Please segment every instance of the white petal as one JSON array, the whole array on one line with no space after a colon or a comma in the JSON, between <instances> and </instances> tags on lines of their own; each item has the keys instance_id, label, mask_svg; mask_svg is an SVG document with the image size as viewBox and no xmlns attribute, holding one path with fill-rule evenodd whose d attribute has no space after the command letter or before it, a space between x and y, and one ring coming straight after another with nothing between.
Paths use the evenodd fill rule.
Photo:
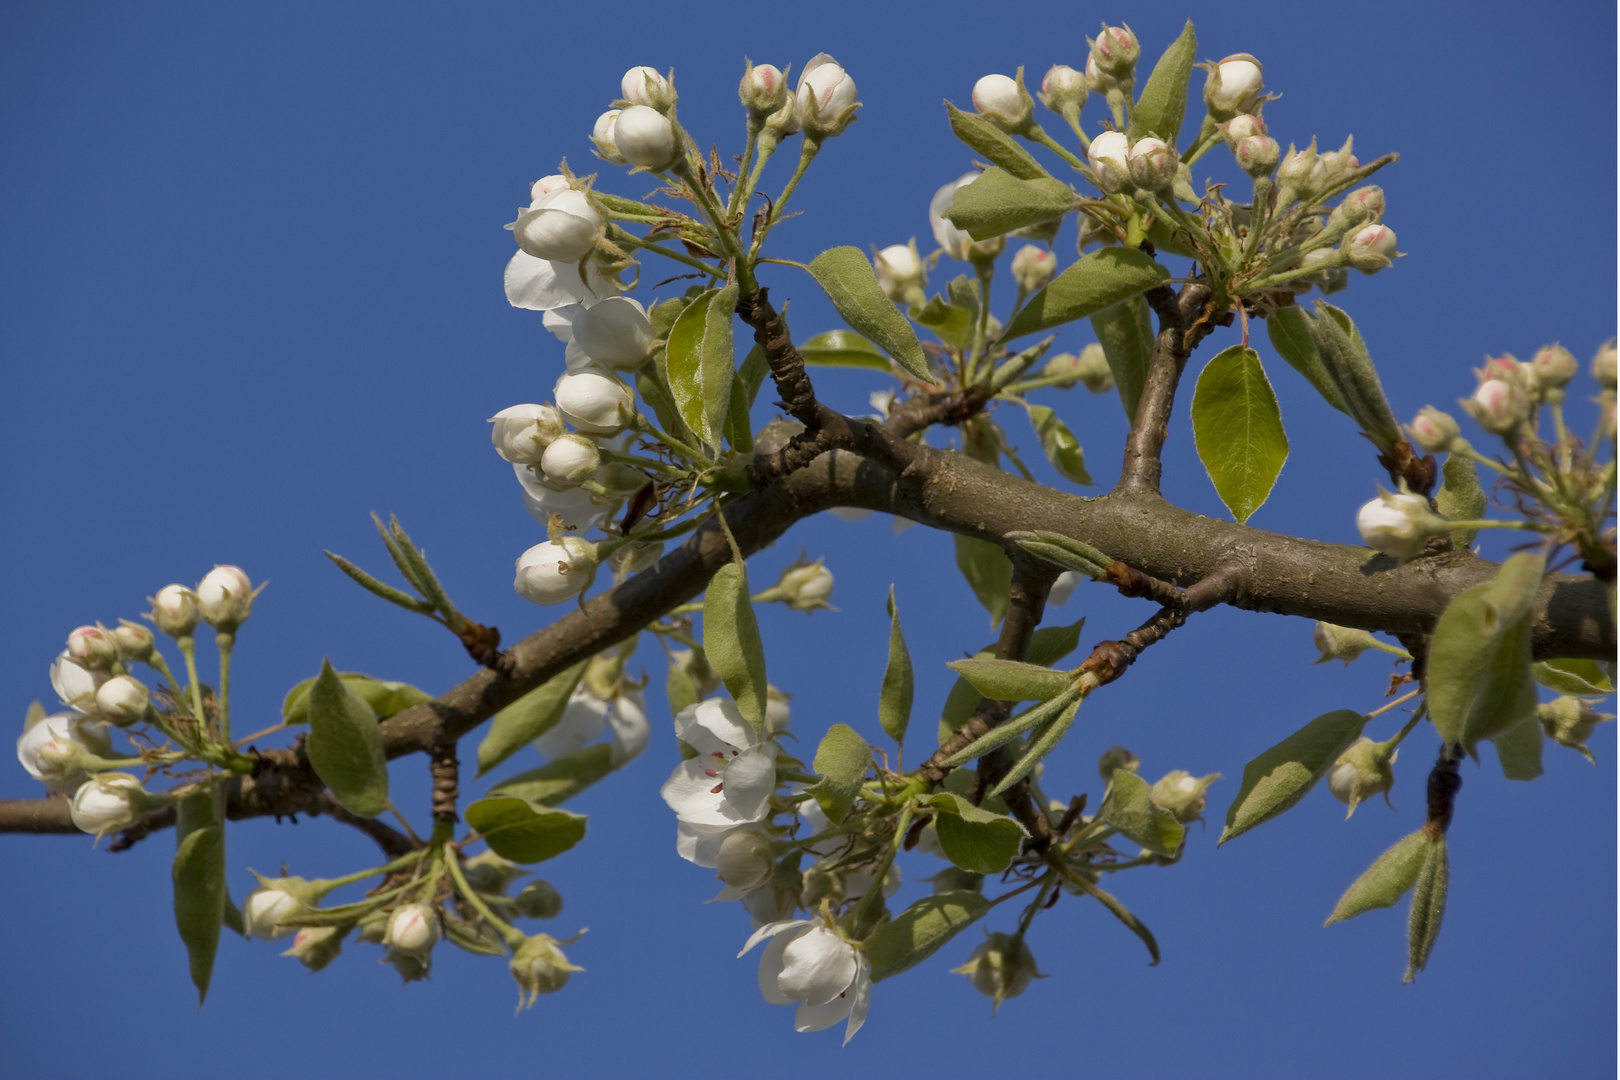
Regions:
<instances>
[{"instance_id":1,"label":"white petal","mask_svg":"<svg viewBox=\"0 0 1620 1080\"><path fill-rule=\"evenodd\" d=\"M726 885L713 897L705 903L740 901L745 896L745 892L730 885Z\"/></svg>"},{"instance_id":2,"label":"white petal","mask_svg":"<svg viewBox=\"0 0 1620 1080\"><path fill-rule=\"evenodd\" d=\"M511 306L541 311L552 310L574 304L588 303L616 293L616 286L593 269L588 271L589 283L581 279L577 265L572 263L554 263L518 251L507 264L504 275L506 295Z\"/></svg>"},{"instance_id":3,"label":"white petal","mask_svg":"<svg viewBox=\"0 0 1620 1080\"><path fill-rule=\"evenodd\" d=\"M724 794L723 775L708 776L702 757L681 762L661 788L661 795L681 821L703 828L726 828L757 822L759 818L741 816Z\"/></svg>"},{"instance_id":4,"label":"white petal","mask_svg":"<svg viewBox=\"0 0 1620 1080\"><path fill-rule=\"evenodd\" d=\"M739 959L762 941L775 936L786 930L810 925L809 920L784 920L766 924L755 931L746 942L744 947L737 955Z\"/></svg>"},{"instance_id":5,"label":"white petal","mask_svg":"<svg viewBox=\"0 0 1620 1080\"><path fill-rule=\"evenodd\" d=\"M50 681L62 704L82 713L90 711L94 705L95 692L108 676L90 671L72 660L64 649L49 670Z\"/></svg>"},{"instance_id":6,"label":"white petal","mask_svg":"<svg viewBox=\"0 0 1620 1080\"><path fill-rule=\"evenodd\" d=\"M586 309L584 304L573 304L558 308L546 310L543 315L543 326L560 340L566 343L571 341L573 336L573 321Z\"/></svg>"},{"instance_id":7,"label":"white petal","mask_svg":"<svg viewBox=\"0 0 1620 1080\"><path fill-rule=\"evenodd\" d=\"M854 1002L847 995L843 997L835 997L831 1002L818 1005L800 1004L795 1014L794 1025L795 1031L802 1033L820 1031L832 1026L849 1015Z\"/></svg>"},{"instance_id":8,"label":"white petal","mask_svg":"<svg viewBox=\"0 0 1620 1080\"><path fill-rule=\"evenodd\" d=\"M567 373L575 373L591 368L594 362L593 358L585 352L577 340L569 340L565 349L564 359Z\"/></svg>"},{"instance_id":9,"label":"white petal","mask_svg":"<svg viewBox=\"0 0 1620 1080\"><path fill-rule=\"evenodd\" d=\"M687 822L677 821L676 849L683 859L705 868L717 868L719 849L730 829L708 830L696 827Z\"/></svg>"},{"instance_id":10,"label":"white petal","mask_svg":"<svg viewBox=\"0 0 1620 1080\"><path fill-rule=\"evenodd\" d=\"M778 983L783 993L796 1000L812 1005L821 1005L835 1000L851 986L860 967L853 946L823 927L815 926L789 944L783 955L783 967ZM842 1015L847 1015L849 1007L846 1003Z\"/></svg>"},{"instance_id":11,"label":"white petal","mask_svg":"<svg viewBox=\"0 0 1620 1080\"><path fill-rule=\"evenodd\" d=\"M774 743L768 742L761 746L748 749L732 759L722 774L724 797L740 818L749 821L761 821L768 813L768 801L776 786L775 760L776 748Z\"/></svg>"},{"instance_id":12,"label":"white petal","mask_svg":"<svg viewBox=\"0 0 1620 1080\"><path fill-rule=\"evenodd\" d=\"M553 761L579 751L599 737L605 729L610 705L581 687L574 692L559 721L550 729L534 740L534 746L541 755Z\"/></svg>"},{"instance_id":13,"label":"white petal","mask_svg":"<svg viewBox=\"0 0 1620 1080\"><path fill-rule=\"evenodd\" d=\"M626 691L615 700L609 723L612 729L611 762L614 768L621 767L638 757L647 747L650 737L650 725L645 712L645 701L640 691Z\"/></svg>"},{"instance_id":14,"label":"white petal","mask_svg":"<svg viewBox=\"0 0 1620 1080\"><path fill-rule=\"evenodd\" d=\"M789 943L803 932L802 929L793 933L783 934L774 938L766 947L759 963L757 977L760 990L767 1003L774 1005L791 1005L795 1002L783 993L777 983L783 966L783 953Z\"/></svg>"},{"instance_id":15,"label":"white petal","mask_svg":"<svg viewBox=\"0 0 1620 1080\"><path fill-rule=\"evenodd\" d=\"M728 698L715 697L685 708L675 718L676 737L691 746L705 757L717 751L730 758L732 750L741 750L754 745L758 739L754 730L743 717L733 701Z\"/></svg>"},{"instance_id":16,"label":"white petal","mask_svg":"<svg viewBox=\"0 0 1620 1080\"><path fill-rule=\"evenodd\" d=\"M863 961L850 994L853 1000L843 1045L847 1045L864 1024L869 1009L871 996L871 982L869 966Z\"/></svg>"}]
</instances>

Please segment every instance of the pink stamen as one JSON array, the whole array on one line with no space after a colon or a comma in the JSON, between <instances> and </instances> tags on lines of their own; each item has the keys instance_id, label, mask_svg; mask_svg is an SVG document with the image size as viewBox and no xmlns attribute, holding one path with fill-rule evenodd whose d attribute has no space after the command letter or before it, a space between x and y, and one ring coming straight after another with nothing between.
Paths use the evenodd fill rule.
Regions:
<instances>
[{"instance_id":1,"label":"pink stamen","mask_svg":"<svg viewBox=\"0 0 1620 1080\"><path fill-rule=\"evenodd\" d=\"M717 776L717 772L712 769L704 769L705 773L707 777L714 778Z\"/></svg>"},{"instance_id":2,"label":"pink stamen","mask_svg":"<svg viewBox=\"0 0 1620 1080\"><path fill-rule=\"evenodd\" d=\"M722 792L723 788L723 782L710 789L710 794L718 794Z\"/></svg>"}]
</instances>

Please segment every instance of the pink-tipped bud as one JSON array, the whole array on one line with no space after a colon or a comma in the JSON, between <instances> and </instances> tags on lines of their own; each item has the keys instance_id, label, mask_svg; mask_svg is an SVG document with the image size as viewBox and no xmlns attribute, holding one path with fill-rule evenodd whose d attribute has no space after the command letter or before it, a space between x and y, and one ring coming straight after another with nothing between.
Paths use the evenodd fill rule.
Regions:
<instances>
[{"instance_id":1,"label":"pink-tipped bud","mask_svg":"<svg viewBox=\"0 0 1620 1080\"><path fill-rule=\"evenodd\" d=\"M99 626L85 625L70 631L67 641L67 654L74 662L89 670L106 670L118 660L118 648L112 633Z\"/></svg>"},{"instance_id":2,"label":"pink-tipped bud","mask_svg":"<svg viewBox=\"0 0 1620 1080\"><path fill-rule=\"evenodd\" d=\"M1449 452L1461 433L1457 421L1449 415L1431 406L1421 410L1408 427L1414 443L1429 453Z\"/></svg>"},{"instance_id":3,"label":"pink-tipped bud","mask_svg":"<svg viewBox=\"0 0 1620 1080\"><path fill-rule=\"evenodd\" d=\"M1393 258L1400 254L1396 249L1396 233L1383 224L1370 224L1355 232L1344 246L1347 264L1368 275L1392 265Z\"/></svg>"},{"instance_id":4,"label":"pink-tipped bud","mask_svg":"<svg viewBox=\"0 0 1620 1080\"><path fill-rule=\"evenodd\" d=\"M1530 408L1528 396L1517 379L1511 381L1501 378L1488 378L1482 382L1471 399L1464 405L1482 428L1493 434L1506 435L1512 432L1528 419Z\"/></svg>"},{"instance_id":5,"label":"pink-tipped bud","mask_svg":"<svg viewBox=\"0 0 1620 1080\"><path fill-rule=\"evenodd\" d=\"M1559 389L1568 384L1579 371L1579 364L1571 353L1559 344L1555 343L1543 347L1537 351L1531 362L1538 385L1545 389Z\"/></svg>"},{"instance_id":6,"label":"pink-tipped bud","mask_svg":"<svg viewBox=\"0 0 1620 1080\"><path fill-rule=\"evenodd\" d=\"M1229 147L1235 151L1238 145L1243 139L1257 135L1264 135L1268 132L1261 118L1252 114L1244 113L1233 117L1222 125L1223 138Z\"/></svg>"},{"instance_id":7,"label":"pink-tipped bud","mask_svg":"<svg viewBox=\"0 0 1620 1080\"><path fill-rule=\"evenodd\" d=\"M1105 25L1099 37L1091 43L1091 59L1095 60L1098 69L1120 80L1131 78L1140 55L1140 44L1128 27L1110 27Z\"/></svg>"},{"instance_id":8,"label":"pink-tipped bud","mask_svg":"<svg viewBox=\"0 0 1620 1080\"><path fill-rule=\"evenodd\" d=\"M664 112L675 102L675 94L668 80L655 69L647 66L638 66L627 71L621 81L621 91L624 100L630 104L650 107Z\"/></svg>"},{"instance_id":9,"label":"pink-tipped bud","mask_svg":"<svg viewBox=\"0 0 1620 1080\"><path fill-rule=\"evenodd\" d=\"M771 64L755 65L749 64L739 86L739 99L752 116L760 120L782 108L787 101L789 93L782 71Z\"/></svg>"},{"instance_id":10,"label":"pink-tipped bud","mask_svg":"<svg viewBox=\"0 0 1620 1080\"><path fill-rule=\"evenodd\" d=\"M1248 136L1239 142L1235 151L1235 156L1241 168L1252 177L1268 176L1279 161L1280 147L1276 140L1266 135L1261 134Z\"/></svg>"},{"instance_id":11,"label":"pink-tipped bud","mask_svg":"<svg viewBox=\"0 0 1620 1080\"><path fill-rule=\"evenodd\" d=\"M1175 182L1179 160L1174 148L1157 138L1148 137L1137 140L1131 147L1127 158L1129 175L1135 184L1149 191L1162 192L1170 189Z\"/></svg>"},{"instance_id":12,"label":"pink-tipped bud","mask_svg":"<svg viewBox=\"0 0 1620 1080\"><path fill-rule=\"evenodd\" d=\"M1238 113L1250 111L1258 101L1263 87L1263 76L1261 66L1256 58L1249 54L1232 54L1224 59L1210 71L1204 90L1204 98L1210 114L1218 119L1228 118Z\"/></svg>"},{"instance_id":13,"label":"pink-tipped bud","mask_svg":"<svg viewBox=\"0 0 1620 1080\"><path fill-rule=\"evenodd\" d=\"M1124 132L1107 131L1093 139L1088 150L1088 159L1099 188L1110 194L1126 190L1132 185L1128 160L1130 149L1129 139Z\"/></svg>"},{"instance_id":14,"label":"pink-tipped bud","mask_svg":"<svg viewBox=\"0 0 1620 1080\"><path fill-rule=\"evenodd\" d=\"M1039 100L1050 110L1066 116L1071 108L1077 115L1090 93L1085 76L1082 72L1066 65L1054 65L1042 79Z\"/></svg>"}]
</instances>

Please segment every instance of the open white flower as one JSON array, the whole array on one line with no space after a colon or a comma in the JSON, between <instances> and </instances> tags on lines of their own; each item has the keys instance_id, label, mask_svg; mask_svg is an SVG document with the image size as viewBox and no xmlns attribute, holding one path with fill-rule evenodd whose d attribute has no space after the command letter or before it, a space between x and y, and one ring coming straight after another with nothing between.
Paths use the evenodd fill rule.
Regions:
<instances>
[{"instance_id":1,"label":"open white flower","mask_svg":"<svg viewBox=\"0 0 1620 1080\"><path fill-rule=\"evenodd\" d=\"M583 311L575 320L572 329L574 342L593 360L612 368L630 370L640 367L650 356L654 335L644 307L634 299L620 296L607 298Z\"/></svg>"},{"instance_id":2,"label":"open white flower","mask_svg":"<svg viewBox=\"0 0 1620 1080\"><path fill-rule=\"evenodd\" d=\"M596 740L606 728L611 705L582 685L575 689L558 722L533 741L534 748L543 756L553 761L577 752Z\"/></svg>"},{"instance_id":3,"label":"open white flower","mask_svg":"<svg viewBox=\"0 0 1620 1080\"><path fill-rule=\"evenodd\" d=\"M553 514L561 519L564 529L571 531L586 531L607 516L615 505L612 501L580 487L559 489L543 481L536 471L522 464L514 464L514 471L523 490L524 504L532 516L543 525L548 525Z\"/></svg>"},{"instance_id":4,"label":"open white flower","mask_svg":"<svg viewBox=\"0 0 1620 1080\"><path fill-rule=\"evenodd\" d=\"M583 272L577 262L555 262L542 259L520 250L509 261L505 269L504 280L506 296L512 306L531 310L550 311L578 304L587 304L619 294L618 283L598 269L594 261L587 263Z\"/></svg>"},{"instance_id":5,"label":"open white flower","mask_svg":"<svg viewBox=\"0 0 1620 1080\"><path fill-rule=\"evenodd\" d=\"M722 831L763 820L769 813L769 799L776 786L775 759L777 749L773 740L762 740L730 699L716 697L685 708L675 718L676 736L697 751L697 756L680 763L661 788L661 795L680 821L699 831Z\"/></svg>"},{"instance_id":6,"label":"open white flower","mask_svg":"<svg viewBox=\"0 0 1620 1080\"><path fill-rule=\"evenodd\" d=\"M794 1025L798 1032L821 1031L847 1018L845 1045L864 1023L870 1002L871 986L870 966L863 955L837 934L822 925L803 920L790 920L766 924L751 936L739 956L744 955L760 942L770 940L760 960L759 983L764 998L771 1004L797 1004Z\"/></svg>"}]
</instances>

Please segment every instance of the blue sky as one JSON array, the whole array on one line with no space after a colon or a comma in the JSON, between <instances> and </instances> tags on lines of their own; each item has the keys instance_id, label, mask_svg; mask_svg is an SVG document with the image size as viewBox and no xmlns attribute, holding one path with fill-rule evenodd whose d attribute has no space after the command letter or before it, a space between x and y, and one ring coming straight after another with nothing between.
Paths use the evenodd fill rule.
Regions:
<instances>
[{"instance_id":1,"label":"blue sky","mask_svg":"<svg viewBox=\"0 0 1620 1080\"><path fill-rule=\"evenodd\" d=\"M442 691L469 673L455 643L351 587L320 555L326 547L373 566L384 562L366 512L399 513L466 612L516 638L550 620L510 591L511 560L541 537L488 443L485 416L550 392L562 355L534 314L508 308L499 286L514 208L561 157L589 171L588 131L631 64L676 68L682 121L704 142L739 151L743 124L734 91L744 57L786 65L829 50L859 83L862 119L824 151L779 235L779 255L805 261L827 246L928 242L927 197L972 160L945 127L941 97L965 105L978 75L1082 61L1099 19L1130 22L1151 58L1194 16L1203 59L1246 50L1264 61L1274 136L1403 155L1380 179L1406 260L1339 295L1367 338L1399 416L1467 394L1480 357L1561 340L1583 360L1614 331L1614 10L1594 3L1302 6L1260 11L1058 4L889 6L820 2L723 15L708 6L6 4L0 11L0 480L11 518L0 542L8 617L0 628L0 687L13 720L50 690L45 669L75 624L136 616L155 589L230 561L271 582L240 642L236 706L272 721L286 687L333 662ZM4 1072L33 1077L79 1075L89 1060L127 1075L430 1076L452 1068L488 1075L824 1076L841 1069L991 1068L1211 1076L1613 1076L1615 1063L1615 741L1612 724L1593 740L1598 767L1553 746L1541 781L1510 785L1491 760L1467 768L1452 838L1452 902L1430 970L1403 988L1404 906L1323 931L1333 900L1379 851L1419 823L1432 730L1413 735L1388 808L1369 804L1348 823L1326 793L1216 853L1215 830L1194 830L1182 863L1115 883L1165 948L1158 968L1103 910L1066 898L1031 935L1046 979L997 1015L949 969L971 949L976 930L912 975L879 986L868 1027L844 1050L833 1035L802 1036L758 995L751 960L732 960L749 927L735 906L704 905L715 883L674 856L671 817L656 794L676 749L655 691L655 741L643 759L578 801L592 817L588 842L542 869L567 899L562 932L591 927L569 955L589 970L515 1020L505 965L444 950L430 983L405 987L360 946L314 977L266 943L224 942L208 1007L197 1013L170 915L166 836L114 857L77 838L0 837ZM1322 711L1378 704L1387 666L1313 667L1308 625L1254 613L1201 615L1099 696L1047 769L1049 790L1095 790L1094 757L1116 741L1136 751L1150 779L1174 768L1223 773L1208 816L1218 823L1247 759ZM888 632L882 597L894 582L920 672L916 725L926 729L950 685L940 664L987 640L986 620L952 566L949 537L825 519L803 523L751 565L764 582L803 548L836 572L838 613L762 612L772 680L794 694L794 728L810 745L835 721L879 739L874 706ZM1292 456L1255 526L1344 542L1382 474L1354 432L1262 347L1282 403ZM230 832L235 892L252 884L244 868L331 876L368 864L373 850L335 825L253 822ZM1117 473L1124 426L1117 403L1078 392L1053 397L1101 479ZM1172 425L1165 493L1194 511L1223 516L1180 413ZM835 323L809 279L783 268L767 279L802 339ZM1091 587L1058 613L1088 616L1087 644L1137 625L1141 607ZM816 376L828 401L856 413L882 382L869 372ZM394 766L407 813L426 818L426 764L416 758ZM0 797L35 794L21 769L5 767ZM605 170L603 188L640 197L649 185Z\"/></svg>"}]
</instances>

